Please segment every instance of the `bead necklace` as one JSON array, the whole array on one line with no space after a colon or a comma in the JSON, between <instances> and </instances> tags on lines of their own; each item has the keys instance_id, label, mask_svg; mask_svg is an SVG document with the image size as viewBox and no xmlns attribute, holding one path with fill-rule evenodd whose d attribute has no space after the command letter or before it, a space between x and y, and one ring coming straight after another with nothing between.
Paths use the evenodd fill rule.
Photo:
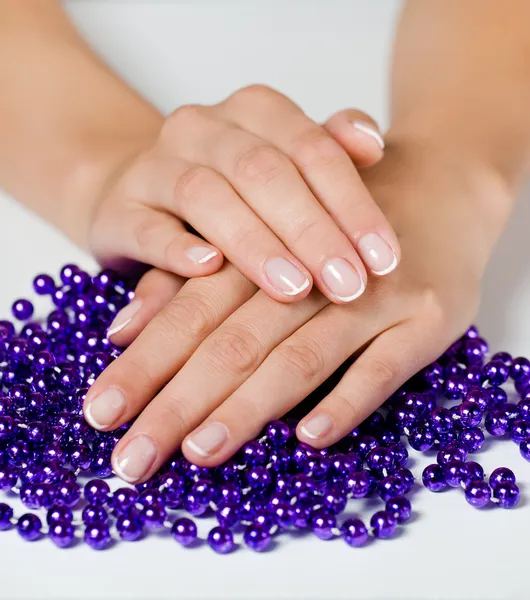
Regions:
<instances>
[{"instance_id":1,"label":"bead necklace","mask_svg":"<svg viewBox=\"0 0 530 600\"><path fill-rule=\"evenodd\" d=\"M452 488L461 488L469 505L478 508L493 504L505 509L517 506L520 494L513 471L501 466L486 477L481 465L469 457L482 449L486 434L493 438L509 437L519 446L522 457L530 462L530 360L500 352L487 361L488 346L473 326L436 361L401 387L381 408L334 446L319 451L295 439L296 419L270 422L258 438L245 444L233 458L217 468L203 468L188 462L179 451L149 481L134 487L121 487L113 491L105 479L113 477L109 456L130 423L113 432L94 431L83 418L82 402L99 373L122 352L105 337L107 329L117 312L134 297L133 286L108 269L93 277L73 264L62 268L59 284L49 275L38 275L32 284L37 295L49 296L56 307L42 323L32 322L33 302L22 298L13 304L12 313L23 325L17 328L11 321L0 321L0 489L6 502L0 502L0 531L15 528L26 541L48 538L61 549L72 545L77 538L99 551L119 540L132 541L147 537L151 531L166 532L183 547L200 544L195 518L214 515L218 523L207 535L206 542L216 553L227 554L241 544L257 552L269 549L273 541L296 530L309 530L321 540L340 538L353 547L363 546L371 539L388 539L411 517L411 504L407 497L416 481L408 466L408 446L419 453L437 449L436 463L425 467L421 477L424 486L435 493ZM367 524L357 517L342 517L360 499L379 496L383 504ZM512 403L502 386L512 380L519 402ZM28 511L16 516L10 501L15 494Z\"/></svg>"}]
</instances>

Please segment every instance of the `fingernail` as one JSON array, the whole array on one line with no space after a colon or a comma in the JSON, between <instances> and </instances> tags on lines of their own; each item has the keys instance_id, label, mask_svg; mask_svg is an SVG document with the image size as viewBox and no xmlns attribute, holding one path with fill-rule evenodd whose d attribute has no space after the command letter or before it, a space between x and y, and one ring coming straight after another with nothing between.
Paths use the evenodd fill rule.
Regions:
<instances>
[{"instance_id":1,"label":"fingernail","mask_svg":"<svg viewBox=\"0 0 530 600\"><path fill-rule=\"evenodd\" d=\"M271 284L284 294L288 296L293 296L299 294L309 286L310 282L306 275L299 270L294 264L283 258L280 257L267 260L264 266L265 273Z\"/></svg>"},{"instance_id":2,"label":"fingernail","mask_svg":"<svg viewBox=\"0 0 530 600\"><path fill-rule=\"evenodd\" d=\"M216 256L217 256L218 252L214 250L210 247L200 246L194 246L185 251L188 258L194 262L199 264L203 264L207 262Z\"/></svg>"},{"instance_id":3,"label":"fingernail","mask_svg":"<svg viewBox=\"0 0 530 600\"><path fill-rule=\"evenodd\" d=\"M323 414L315 416L304 422L300 429L301 432L307 437L311 439L318 439L323 437L331 430L333 423L330 417Z\"/></svg>"},{"instance_id":4,"label":"fingernail","mask_svg":"<svg viewBox=\"0 0 530 600\"><path fill-rule=\"evenodd\" d=\"M125 398L122 392L115 388L109 388L90 401L84 410L85 418L94 429L103 429L112 425L121 415L124 411L126 404Z\"/></svg>"},{"instance_id":5,"label":"fingernail","mask_svg":"<svg viewBox=\"0 0 530 600\"><path fill-rule=\"evenodd\" d=\"M365 288L365 283L359 274L346 260L339 258L335 258L326 262L322 270L322 277L331 294L341 301L345 302L349 302L355 299L361 295Z\"/></svg>"},{"instance_id":6,"label":"fingernail","mask_svg":"<svg viewBox=\"0 0 530 600\"><path fill-rule=\"evenodd\" d=\"M361 121L354 121L353 126L359 131L369 136L374 139L377 143L380 149L383 150L385 146L384 140L378 130L371 125L365 122Z\"/></svg>"},{"instance_id":7,"label":"fingernail","mask_svg":"<svg viewBox=\"0 0 530 600\"><path fill-rule=\"evenodd\" d=\"M116 473L120 478L130 483L134 483L143 477L151 467L155 460L157 452L153 441L146 435L142 434L138 434L123 448L116 458L113 459L113 466Z\"/></svg>"},{"instance_id":8,"label":"fingernail","mask_svg":"<svg viewBox=\"0 0 530 600\"><path fill-rule=\"evenodd\" d=\"M397 265L397 257L389 245L377 234L370 233L363 236L358 243L358 251L365 263L372 272L377 275L384 275L389 273L394 270Z\"/></svg>"},{"instance_id":9,"label":"fingernail","mask_svg":"<svg viewBox=\"0 0 530 600\"><path fill-rule=\"evenodd\" d=\"M194 433L183 442L195 453L203 457L208 457L215 453L224 443L228 437L228 428L222 423L215 422L209 424L202 429Z\"/></svg>"},{"instance_id":10,"label":"fingernail","mask_svg":"<svg viewBox=\"0 0 530 600\"><path fill-rule=\"evenodd\" d=\"M109 338L125 328L131 321L133 317L141 307L141 300L134 299L118 313L113 321L110 326L107 332L107 338Z\"/></svg>"}]
</instances>

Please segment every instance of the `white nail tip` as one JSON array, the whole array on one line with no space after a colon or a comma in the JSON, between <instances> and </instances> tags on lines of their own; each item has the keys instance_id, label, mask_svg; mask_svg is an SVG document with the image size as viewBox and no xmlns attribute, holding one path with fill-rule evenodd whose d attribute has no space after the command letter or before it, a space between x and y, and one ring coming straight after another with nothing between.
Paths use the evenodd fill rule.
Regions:
<instances>
[{"instance_id":1,"label":"white nail tip","mask_svg":"<svg viewBox=\"0 0 530 600\"><path fill-rule=\"evenodd\" d=\"M203 264L207 262L216 256L217 256L218 253L215 251L213 251L209 254L208 254L196 262L200 263L198 264Z\"/></svg>"},{"instance_id":2,"label":"white nail tip","mask_svg":"<svg viewBox=\"0 0 530 600\"><path fill-rule=\"evenodd\" d=\"M95 429L99 430L104 428L104 426L98 423L93 417L91 411L91 404L87 404L89 405L84 409L84 416L86 421Z\"/></svg>"},{"instance_id":3,"label":"white nail tip","mask_svg":"<svg viewBox=\"0 0 530 600\"><path fill-rule=\"evenodd\" d=\"M137 479L129 477L125 474L123 469L128 465L129 459L125 458L119 463L113 460L113 468L118 477L125 481L129 483L134 483Z\"/></svg>"},{"instance_id":4,"label":"white nail tip","mask_svg":"<svg viewBox=\"0 0 530 600\"><path fill-rule=\"evenodd\" d=\"M381 149L384 149L385 145L384 141L382 137L377 130L370 126L364 123L360 122L354 122L354 127L359 130L375 139Z\"/></svg>"},{"instance_id":5,"label":"white nail tip","mask_svg":"<svg viewBox=\"0 0 530 600\"><path fill-rule=\"evenodd\" d=\"M353 295L345 297L346 296L341 296L334 294L333 297L342 302L347 303L351 302L361 296L364 292L366 288L366 283L365 281L361 279L362 285L360 289Z\"/></svg>"},{"instance_id":6,"label":"white nail tip","mask_svg":"<svg viewBox=\"0 0 530 600\"><path fill-rule=\"evenodd\" d=\"M107 334L107 338L109 338L119 332L123 330L132 320L132 318L129 318L122 323L108 330Z\"/></svg>"},{"instance_id":7,"label":"white nail tip","mask_svg":"<svg viewBox=\"0 0 530 600\"><path fill-rule=\"evenodd\" d=\"M200 456L204 458L206 458L210 455L206 452L196 444L190 439L189 439L185 441L185 443L193 452Z\"/></svg>"},{"instance_id":8,"label":"white nail tip","mask_svg":"<svg viewBox=\"0 0 530 600\"><path fill-rule=\"evenodd\" d=\"M391 272L396 268L397 264L397 256L394 254L393 262L390 266L383 270L379 271L372 270L372 273L378 276L383 276L390 273Z\"/></svg>"},{"instance_id":9,"label":"white nail tip","mask_svg":"<svg viewBox=\"0 0 530 600\"><path fill-rule=\"evenodd\" d=\"M315 439L313 440L319 439L319 436L312 434L303 426L301 426L300 429L301 433L305 436L311 439Z\"/></svg>"},{"instance_id":10,"label":"white nail tip","mask_svg":"<svg viewBox=\"0 0 530 600\"><path fill-rule=\"evenodd\" d=\"M284 291L283 293L288 296L294 296L299 294L305 290L310 285L310 281L306 277L306 279L303 285L297 288L292 289L292 291Z\"/></svg>"}]
</instances>

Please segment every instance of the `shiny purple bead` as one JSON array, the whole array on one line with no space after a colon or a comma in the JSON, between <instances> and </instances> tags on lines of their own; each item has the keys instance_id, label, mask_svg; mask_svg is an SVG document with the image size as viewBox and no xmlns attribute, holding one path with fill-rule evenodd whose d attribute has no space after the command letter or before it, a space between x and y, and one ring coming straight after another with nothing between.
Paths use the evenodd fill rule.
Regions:
<instances>
[{"instance_id":1,"label":"shiny purple bead","mask_svg":"<svg viewBox=\"0 0 530 600\"><path fill-rule=\"evenodd\" d=\"M435 432L431 427L427 426L424 426L413 429L408 436L409 445L415 450L423 452L429 450L433 445L435 441Z\"/></svg>"},{"instance_id":2,"label":"shiny purple bead","mask_svg":"<svg viewBox=\"0 0 530 600\"><path fill-rule=\"evenodd\" d=\"M126 541L136 541L142 536L143 530L142 521L132 512L127 514L119 516L116 522L116 528L121 538Z\"/></svg>"},{"instance_id":3,"label":"shiny purple bead","mask_svg":"<svg viewBox=\"0 0 530 600\"><path fill-rule=\"evenodd\" d=\"M84 534L84 542L94 550L103 550L109 546L111 542L111 538L109 528L107 524L101 522L97 522L86 526Z\"/></svg>"},{"instance_id":4,"label":"shiny purple bead","mask_svg":"<svg viewBox=\"0 0 530 600\"><path fill-rule=\"evenodd\" d=\"M530 439L530 423L523 420L517 420L513 422L510 428L510 437L514 442L519 443L525 440Z\"/></svg>"},{"instance_id":5,"label":"shiny purple bead","mask_svg":"<svg viewBox=\"0 0 530 600\"><path fill-rule=\"evenodd\" d=\"M285 422L278 420L269 423L266 428L265 434L274 447L282 447L286 443L289 438L291 434L290 428Z\"/></svg>"},{"instance_id":6,"label":"shiny purple bead","mask_svg":"<svg viewBox=\"0 0 530 600\"><path fill-rule=\"evenodd\" d=\"M365 471L357 471L349 474L346 480L346 490L349 496L353 498L363 498L369 495L372 489L373 478Z\"/></svg>"},{"instance_id":7,"label":"shiny purple bead","mask_svg":"<svg viewBox=\"0 0 530 600\"><path fill-rule=\"evenodd\" d=\"M443 466L452 461L463 462L467 459L467 451L463 448L459 446L450 446L446 448L439 451L437 455L437 463L442 466Z\"/></svg>"},{"instance_id":8,"label":"shiny purple bead","mask_svg":"<svg viewBox=\"0 0 530 600\"><path fill-rule=\"evenodd\" d=\"M370 451L366 459L367 466L371 469L378 471L383 471L384 468L388 471L393 469L395 464L394 459L392 452L388 449L384 447L377 447Z\"/></svg>"},{"instance_id":9,"label":"shiny purple bead","mask_svg":"<svg viewBox=\"0 0 530 600\"><path fill-rule=\"evenodd\" d=\"M186 547L193 545L197 539L197 526L190 518L178 518L173 524L171 528L171 534L177 542Z\"/></svg>"},{"instance_id":10,"label":"shiny purple bead","mask_svg":"<svg viewBox=\"0 0 530 600\"><path fill-rule=\"evenodd\" d=\"M453 400L458 400L464 397L467 390L467 385L464 378L460 375L450 375L445 381L443 387L443 393L446 398Z\"/></svg>"},{"instance_id":11,"label":"shiny purple bead","mask_svg":"<svg viewBox=\"0 0 530 600\"><path fill-rule=\"evenodd\" d=\"M93 479L88 482L84 487L83 494L86 501L90 504L105 504L109 497L110 492L110 488L108 484L104 481L100 479Z\"/></svg>"},{"instance_id":12,"label":"shiny purple bead","mask_svg":"<svg viewBox=\"0 0 530 600\"><path fill-rule=\"evenodd\" d=\"M357 518L350 518L343 523L340 529L342 537L347 544L353 547L359 547L365 545L369 538L369 534L366 526L363 521Z\"/></svg>"},{"instance_id":13,"label":"shiny purple bead","mask_svg":"<svg viewBox=\"0 0 530 600\"><path fill-rule=\"evenodd\" d=\"M465 490L472 482L482 480L484 477L484 470L482 466L478 463L474 461L463 463L463 467L461 473L461 481Z\"/></svg>"},{"instance_id":14,"label":"shiny purple bead","mask_svg":"<svg viewBox=\"0 0 530 600\"><path fill-rule=\"evenodd\" d=\"M488 504L491 498L491 489L487 483L479 480L471 482L467 487L465 491L465 495L467 502L476 508L483 508Z\"/></svg>"},{"instance_id":15,"label":"shiny purple bead","mask_svg":"<svg viewBox=\"0 0 530 600\"><path fill-rule=\"evenodd\" d=\"M442 467L445 480L449 486L454 487L460 487L462 483L462 479L466 474L465 468L463 462L451 461Z\"/></svg>"},{"instance_id":16,"label":"shiny purple bead","mask_svg":"<svg viewBox=\"0 0 530 600\"><path fill-rule=\"evenodd\" d=\"M405 488L399 477L393 475L385 477L378 483L377 490L380 497L385 501L403 494L406 493Z\"/></svg>"},{"instance_id":17,"label":"shiny purple bead","mask_svg":"<svg viewBox=\"0 0 530 600\"><path fill-rule=\"evenodd\" d=\"M271 534L258 526L251 524L245 528L243 538L246 545L251 549L257 552L262 552L268 549L272 540Z\"/></svg>"},{"instance_id":18,"label":"shiny purple bead","mask_svg":"<svg viewBox=\"0 0 530 600\"><path fill-rule=\"evenodd\" d=\"M387 500L385 506L385 510L394 516L399 524L403 523L409 520L411 516L412 512L411 505L410 501L406 497L401 496Z\"/></svg>"},{"instance_id":19,"label":"shiny purple bead","mask_svg":"<svg viewBox=\"0 0 530 600\"><path fill-rule=\"evenodd\" d=\"M167 517L165 508L158 504L154 504L149 506L144 506L140 513L139 518L140 520L148 529L153 530L159 529L163 527Z\"/></svg>"},{"instance_id":20,"label":"shiny purple bead","mask_svg":"<svg viewBox=\"0 0 530 600\"><path fill-rule=\"evenodd\" d=\"M431 424L434 430L438 433L446 433L450 431L453 427L453 419L451 414L449 410L442 407L440 407L433 410L431 414Z\"/></svg>"},{"instance_id":21,"label":"shiny purple bead","mask_svg":"<svg viewBox=\"0 0 530 600\"><path fill-rule=\"evenodd\" d=\"M108 523L108 514L106 510L100 505L87 505L83 510L82 515L82 519L86 526L95 523Z\"/></svg>"},{"instance_id":22,"label":"shiny purple bead","mask_svg":"<svg viewBox=\"0 0 530 600\"><path fill-rule=\"evenodd\" d=\"M518 486L513 482L504 482L497 485L493 488L493 497L498 501L498 505L502 508L506 508L507 509L515 507L518 503L520 498L520 491Z\"/></svg>"},{"instance_id":23,"label":"shiny purple bead","mask_svg":"<svg viewBox=\"0 0 530 600\"><path fill-rule=\"evenodd\" d=\"M525 379L530 378L530 362L527 358L523 357L518 357L513 359L510 370L510 377L515 381L519 381Z\"/></svg>"},{"instance_id":24,"label":"shiny purple bead","mask_svg":"<svg viewBox=\"0 0 530 600\"><path fill-rule=\"evenodd\" d=\"M81 490L79 485L75 482L65 481L58 487L55 499L57 504L66 506L70 507L74 507L78 502L81 496Z\"/></svg>"},{"instance_id":25,"label":"shiny purple bead","mask_svg":"<svg viewBox=\"0 0 530 600\"><path fill-rule=\"evenodd\" d=\"M483 367L483 372L485 379L489 381L493 386L499 386L505 383L510 375L510 368L503 362L499 360L492 360Z\"/></svg>"},{"instance_id":26,"label":"shiny purple bead","mask_svg":"<svg viewBox=\"0 0 530 600\"><path fill-rule=\"evenodd\" d=\"M477 404L469 402L464 402L458 406L458 415L460 420L460 424L464 427L474 427L480 424L483 416L483 412Z\"/></svg>"},{"instance_id":27,"label":"shiny purple bead","mask_svg":"<svg viewBox=\"0 0 530 600\"><path fill-rule=\"evenodd\" d=\"M397 520L394 515L386 511L378 511L371 517L370 524L373 534L376 538L383 539L390 538L395 532L397 525Z\"/></svg>"},{"instance_id":28,"label":"shiny purple bead","mask_svg":"<svg viewBox=\"0 0 530 600\"><path fill-rule=\"evenodd\" d=\"M516 477L514 473L511 469L504 467L497 468L490 474L489 481L490 486L494 489L499 485L507 483L516 483Z\"/></svg>"},{"instance_id":29,"label":"shiny purple bead","mask_svg":"<svg viewBox=\"0 0 530 600\"><path fill-rule=\"evenodd\" d=\"M392 455L394 462L397 467L404 467L407 463L409 455L407 449L402 443L398 442L391 445L388 449Z\"/></svg>"},{"instance_id":30,"label":"shiny purple bead","mask_svg":"<svg viewBox=\"0 0 530 600\"><path fill-rule=\"evenodd\" d=\"M42 524L40 519L35 514L27 513L20 517L17 522L17 531L22 538L27 541L37 541L41 536L41 532Z\"/></svg>"},{"instance_id":31,"label":"shiny purple bead","mask_svg":"<svg viewBox=\"0 0 530 600\"><path fill-rule=\"evenodd\" d=\"M442 491L446 489L448 484L445 478L443 467L437 464L432 464L427 466L424 470L422 474L422 480L425 487L429 490L433 492L438 492Z\"/></svg>"},{"instance_id":32,"label":"shiny purple bead","mask_svg":"<svg viewBox=\"0 0 530 600\"><path fill-rule=\"evenodd\" d=\"M6 466L0 467L0 490L5 491L11 490L16 484L18 480L18 471L13 467L8 465Z\"/></svg>"},{"instance_id":33,"label":"shiny purple bead","mask_svg":"<svg viewBox=\"0 0 530 600\"><path fill-rule=\"evenodd\" d=\"M521 442L519 446L521 455L525 460L530 461L530 440L525 440Z\"/></svg>"},{"instance_id":34,"label":"shiny purple bead","mask_svg":"<svg viewBox=\"0 0 530 600\"><path fill-rule=\"evenodd\" d=\"M12 308L12 312L15 318L19 320L24 321L30 319L33 314L34 310L33 304L29 301L25 299L19 299L13 303Z\"/></svg>"},{"instance_id":35,"label":"shiny purple bead","mask_svg":"<svg viewBox=\"0 0 530 600\"><path fill-rule=\"evenodd\" d=\"M0 531L4 531L11 528L11 520L13 517L13 510L8 504L4 503L0 503Z\"/></svg>"},{"instance_id":36,"label":"shiny purple bead","mask_svg":"<svg viewBox=\"0 0 530 600\"><path fill-rule=\"evenodd\" d=\"M74 538L75 530L71 522L72 521L55 521L50 525L49 534L50 539L60 548L66 548L72 544Z\"/></svg>"},{"instance_id":37,"label":"shiny purple bead","mask_svg":"<svg viewBox=\"0 0 530 600\"><path fill-rule=\"evenodd\" d=\"M485 421L485 427L489 434L496 437L504 436L507 432L509 427L509 421L504 412L498 410L487 413Z\"/></svg>"},{"instance_id":38,"label":"shiny purple bead","mask_svg":"<svg viewBox=\"0 0 530 600\"><path fill-rule=\"evenodd\" d=\"M209 531L207 540L209 545L216 553L223 554L230 553L235 547L232 533L229 529L222 527L215 527Z\"/></svg>"},{"instance_id":39,"label":"shiny purple bead","mask_svg":"<svg viewBox=\"0 0 530 600\"><path fill-rule=\"evenodd\" d=\"M321 508L316 510L311 516L310 522L310 526L314 534L322 540L329 540L335 537L335 533L333 531L337 526L336 518L333 513L325 509Z\"/></svg>"},{"instance_id":40,"label":"shiny purple bead","mask_svg":"<svg viewBox=\"0 0 530 600\"><path fill-rule=\"evenodd\" d=\"M472 453L478 452L483 446L485 439L484 434L480 428L476 427L474 428L467 429L459 433L458 440L458 444L466 450L467 452Z\"/></svg>"},{"instance_id":41,"label":"shiny purple bead","mask_svg":"<svg viewBox=\"0 0 530 600\"><path fill-rule=\"evenodd\" d=\"M244 463L250 466L258 466L265 465L268 460L268 454L266 448L261 444L257 441L251 441L246 443L243 447L240 452L241 458Z\"/></svg>"}]
</instances>

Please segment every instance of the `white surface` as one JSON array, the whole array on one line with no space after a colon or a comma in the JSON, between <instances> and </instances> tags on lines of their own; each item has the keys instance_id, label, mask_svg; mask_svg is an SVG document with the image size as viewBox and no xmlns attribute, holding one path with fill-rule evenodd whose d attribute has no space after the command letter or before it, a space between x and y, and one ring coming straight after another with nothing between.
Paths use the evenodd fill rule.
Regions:
<instances>
[{"instance_id":1,"label":"white surface","mask_svg":"<svg viewBox=\"0 0 530 600\"><path fill-rule=\"evenodd\" d=\"M0 598L375 598L527 598L528 536L530 532L530 507L527 500L519 510L478 512L467 505L458 491L437 496L422 490L413 497L416 518L395 541L375 543L365 549L351 549L340 541L324 543L312 538L281 540L275 552L259 555L244 550L223 558L206 549L183 550L170 539L154 539L136 544L120 544L110 552L96 553L83 547L61 552L46 541L28 545L13 532L0 535ZM314 119L323 119L339 107L358 106L385 122L387 57L397 5L393 0L357 0L307 2L100 2L77 0L68 5L77 23L99 51L136 86L167 112L183 102L214 102L249 82L266 82L293 97ZM530 274L528 268L529 197L527 193L489 269L478 323L494 348L530 354ZM28 292L33 274L42 271L55 272L64 262L79 261L89 266L92 262L44 224L7 199L1 198L0 211L1 226L0 251L4 259L1 269L0 316L7 315L12 299ZM502 464L514 466L526 493L530 493L530 466L519 457L515 444L506 443L479 457L488 470ZM422 463L417 463L413 471L421 474Z\"/></svg>"}]
</instances>

